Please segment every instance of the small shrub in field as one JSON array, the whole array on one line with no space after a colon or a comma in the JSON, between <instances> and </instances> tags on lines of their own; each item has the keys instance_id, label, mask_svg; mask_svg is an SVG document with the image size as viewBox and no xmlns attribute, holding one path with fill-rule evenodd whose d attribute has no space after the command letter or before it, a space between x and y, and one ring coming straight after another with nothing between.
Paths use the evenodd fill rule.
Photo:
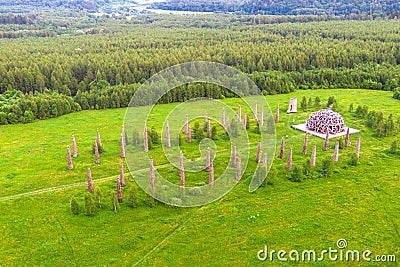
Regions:
<instances>
[{"instance_id":1,"label":"small shrub in field","mask_svg":"<svg viewBox=\"0 0 400 267\"><path fill-rule=\"evenodd\" d=\"M307 100L305 96L304 95L301 102L301 106L300 104L302 110L305 111L307 110Z\"/></svg>"},{"instance_id":2,"label":"small shrub in field","mask_svg":"<svg viewBox=\"0 0 400 267\"><path fill-rule=\"evenodd\" d=\"M322 161L322 165L321 172L324 177L329 177L331 175L332 171L332 160L329 158L327 158Z\"/></svg>"},{"instance_id":3,"label":"small shrub in field","mask_svg":"<svg viewBox=\"0 0 400 267\"><path fill-rule=\"evenodd\" d=\"M395 154L396 154L398 149L397 140L394 140L391 145L390 152L390 153Z\"/></svg>"},{"instance_id":4,"label":"small shrub in field","mask_svg":"<svg viewBox=\"0 0 400 267\"><path fill-rule=\"evenodd\" d=\"M321 103L321 101L319 97L317 96L314 101L314 106L316 107L320 107Z\"/></svg>"},{"instance_id":5,"label":"small shrub in field","mask_svg":"<svg viewBox=\"0 0 400 267\"><path fill-rule=\"evenodd\" d=\"M359 158L355 152L354 154L352 154L349 164L349 165L353 166L357 166L359 163Z\"/></svg>"},{"instance_id":6,"label":"small shrub in field","mask_svg":"<svg viewBox=\"0 0 400 267\"><path fill-rule=\"evenodd\" d=\"M276 179L277 174L276 169L271 167L271 168L267 176L267 177L264 182L265 183L268 185L273 185Z\"/></svg>"},{"instance_id":7,"label":"small shrub in field","mask_svg":"<svg viewBox=\"0 0 400 267\"><path fill-rule=\"evenodd\" d=\"M307 106L310 108L312 107L312 104L313 102L311 97L310 96L308 102Z\"/></svg>"},{"instance_id":8,"label":"small shrub in field","mask_svg":"<svg viewBox=\"0 0 400 267\"><path fill-rule=\"evenodd\" d=\"M217 130L216 126L212 126L211 131L211 139L216 140L217 138Z\"/></svg>"},{"instance_id":9,"label":"small shrub in field","mask_svg":"<svg viewBox=\"0 0 400 267\"><path fill-rule=\"evenodd\" d=\"M368 114L368 106L364 105L365 106L359 106L361 105L357 106L357 108L355 112L356 117L361 118L366 118L366 117Z\"/></svg>"},{"instance_id":10,"label":"small shrub in field","mask_svg":"<svg viewBox=\"0 0 400 267\"><path fill-rule=\"evenodd\" d=\"M79 205L74 196L71 200L70 207L71 211L74 215L78 215L80 212Z\"/></svg>"},{"instance_id":11,"label":"small shrub in field","mask_svg":"<svg viewBox=\"0 0 400 267\"><path fill-rule=\"evenodd\" d=\"M198 129L196 133L195 140L196 138L199 142L204 139L204 133L203 131L199 129L199 131Z\"/></svg>"},{"instance_id":12,"label":"small shrub in field","mask_svg":"<svg viewBox=\"0 0 400 267\"><path fill-rule=\"evenodd\" d=\"M303 177L301 176L303 176L301 171L299 167L295 166L290 174L289 173L288 179L293 182L301 182L301 181Z\"/></svg>"},{"instance_id":13,"label":"small shrub in field","mask_svg":"<svg viewBox=\"0 0 400 267\"><path fill-rule=\"evenodd\" d=\"M128 207L135 208L139 205L137 203L136 190L133 188L131 188L128 193L128 197L127 204Z\"/></svg>"},{"instance_id":14,"label":"small shrub in field","mask_svg":"<svg viewBox=\"0 0 400 267\"><path fill-rule=\"evenodd\" d=\"M96 213L96 208L91 194L87 192L85 195L85 215L90 217L95 215Z\"/></svg>"},{"instance_id":15,"label":"small shrub in field","mask_svg":"<svg viewBox=\"0 0 400 267\"><path fill-rule=\"evenodd\" d=\"M148 140L147 144L148 150L151 150L153 147L153 141L151 136L150 135L150 131L147 131Z\"/></svg>"},{"instance_id":16,"label":"small shrub in field","mask_svg":"<svg viewBox=\"0 0 400 267\"><path fill-rule=\"evenodd\" d=\"M140 137L139 133L135 128L132 133L132 137L133 143L135 146L139 145L140 141Z\"/></svg>"},{"instance_id":17,"label":"small shrub in field","mask_svg":"<svg viewBox=\"0 0 400 267\"><path fill-rule=\"evenodd\" d=\"M236 120L232 119L229 125L229 132L232 136L233 137L238 137L239 135L239 129L238 124Z\"/></svg>"},{"instance_id":18,"label":"small shrub in field","mask_svg":"<svg viewBox=\"0 0 400 267\"><path fill-rule=\"evenodd\" d=\"M104 151L103 147L96 142L98 141L94 142L92 152L93 150L93 154L97 153L96 152L96 151L95 147L97 143L98 154L99 153L103 153Z\"/></svg>"},{"instance_id":19,"label":"small shrub in field","mask_svg":"<svg viewBox=\"0 0 400 267\"><path fill-rule=\"evenodd\" d=\"M256 122L256 128L255 126L254 131L256 134L260 134L260 124L258 120Z\"/></svg>"},{"instance_id":20,"label":"small shrub in field","mask_svg":"<svg viewBox=\"0 0 400 267\"><path fill-rule=\"evenodd\" d=\"M103 208L102 201L102 193L100 189L98 188L97 187L94 193L95 201L95 206L98 208Z\"/></svg>"},{"instance_id":21,"label":"small shrub in field","mask_svg":"<svg viewBox=\"0 0 400 267\"><path fill-rule=\"evenodd\" d=\"M330 96L328 100L327 107L328 107L332 105L332 110L335 111L337 110L337 102L335 98L333 97L335 96L331 96L331 98Z\"/></svg>"},{"instance_id":22,"label":"small shrub in field","mask_svg":"<svg viewBox=\"0 0 400 267\"><path fill-rule=\"evenodd\" d=\"M155 199L150 195L148 194L146 194L146 205L150 207L151 208L155 207L156 205Z\"/></svg>"},{"instance_id":23,"label":"small shrub in field","mask_svg":"<svg viewBox=\"0 0 400 267\"><path fill-rule=\"evenodd\" d=\"M353 112L354 108L354 106L352 102L349 107L349 112Z\"/></svg>"},{"instance_id":24,"label":"small shrub in field","mask_svg":"<svg viewBox=\"0 0 400 267\"><path fill-rule=\"evenodd\" d=\"M309 157L304 164L303 167L303 174L308 177L309 175L310 177L311 171L311 160Z\"/></svg>"},{"instance_id":25,"label":"small shrub in field","mask_svg":"<svg viewBox=\"0 0 400 267\"><path fill-rule=\"evenodd\" d=\"M197 139L198 133L198 132L200 129L200 123L197 121L196 121L193 128L192 129L192 134L194 139Z\"/></svg>"},{"instance_id":26,"label":"small shrub in field","mask_svg":"<svg viewBox=\"0 0 400 267\"><path fill-rule=\"evenodd\" d=\"M201 189L202 188L197 187L193 187L189 189L189 194L193 196L199 196L203 195L203 193Z\"/></svg>"},{"instance_id":27,"label":"small shrub in field","mask_svg":"<svg viewBox=\"0 0 400 267\"><path fill-rule=\"evenodd\" d=\"M118 201L117 193L115 192L113 192L111 198L112 205L111 206L113 211L119 212L120 210L120 205Z\"/></svg>"},{"instance_id":28,"label":"small shrub in field","mask_svg":"<svg viewBox=\"0 0 400 267\"><path fill-rule=\"evenodd\" d=\"M159 136L157 132L153 126L151 129L151 132L149 134L151 140L153 144L159 144Z\"/></svg>"},{"instance_id":29,"label":"small shrub in field","mask_svg":"<svg viewBox=\"0 0 400 267\"><path fill-rule=\"evenodd\" d=\"M338 140L339 142L339 149L344 149L345 147L345 140L343 138L339 138Z\"/></svg>"}]
</instances>

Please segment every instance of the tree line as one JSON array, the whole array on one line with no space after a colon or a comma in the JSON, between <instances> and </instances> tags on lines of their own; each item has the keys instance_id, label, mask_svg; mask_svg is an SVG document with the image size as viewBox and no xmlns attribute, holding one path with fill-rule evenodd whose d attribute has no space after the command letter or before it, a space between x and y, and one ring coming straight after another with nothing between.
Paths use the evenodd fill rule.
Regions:
<instances>
[{"instance_id":1,"label":"tree line","mask_svg":"<svg viewBox=\"0 0 400 267\"><path fill-rule=\"evenodd\" d=\"M346 1L341 0L337 1L317 0L319 1L303 0L285 1L263 0L228 1L218 1L196 0L193 1L177 0L170 1L158 2L152 4L152 8L168 10L188 11L199 12L226 12L242 14L257 14L280 15L302 15L309 14L318 15L331 14L338 15L361 14L385 14L400 10L400 5L398 1L392 0L368 1L358 1L354 0Z\"/></svg>"},{"instance_id":2,"label":"tree line","mask_svg":"<svg viewBox=\"0 0 400 267\"><path fill-rule=\"evenodd\" d=\"M314 22L304 23L289 23L265 25L235 25L223 28L207 28L161 25L165 17L153 17L157 26L132 22L121 22L112 25L121 32L109 32L98 36L86 35L81 36L65 35L55 38L24 37L24 42L17 40L0 40L0 94L7 99L11 94L5 92L17 90L28 99L32 97L48 100L59 97L74 101L69 110L126 107L136 89L147 79L157 72L170 66L189 61L202 60L218 62L237 68L247 74L265 94L289 93L297 89L338 88L358 88L382 90L393 90L400 86L398 74L400 70L400 46L396 32L400 31L400 25L394 21L328 21L322 24ZM173 91L161 99L162 103L184 101L193 97L206 97L219 98L235 96L228 91L208 85L191 84ZM8 123L29 121L17 110L18 120L7 114L15 113L12 106L21 104L18 100L1 101L0 107ZM36 113L33 107L31 110L35 119L45 118L55 116L55 111L44 116ZM246 85L238 81L239 86L246 92ZM23 115L27 110L20 106ZM203 22L204 17L200 16L198 20ZM65 113L61 110L56 113L60 115Z\"/></svg>"}]
</instances>

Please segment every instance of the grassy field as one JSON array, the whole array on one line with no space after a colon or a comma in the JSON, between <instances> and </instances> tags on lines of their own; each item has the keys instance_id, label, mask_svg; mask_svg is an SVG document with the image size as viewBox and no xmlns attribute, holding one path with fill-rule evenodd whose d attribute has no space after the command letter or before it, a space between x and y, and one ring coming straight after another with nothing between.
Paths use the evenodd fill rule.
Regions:
<instances>
[{"instance_id":1,"label":"grassy field","mask_svg":"<svg viewBox=\"0 0 400 267\"><path fill-rule=\"evenodd\" d=\"M274 159L273 166L279 172L273 184L262 187L253 193L248 192L251 170L256 165L251 160L242 180L231 192L212 204L195 208L174 208L158 203L153 209L147 206L145 193L138 189L138 208L130 208L122 202L120 212L112 212L108 198L115 188L115 180L119 172L119 136L125 113L124 109L85 111L31 124L0 126L0 166L1 266L133 266L290 266L353 266L357 263L323 261L314 263L304 262L260 262L256 253L267 245L270 249L287 251L312 249L318 252L331 247L336 249L336 241L341 238L347 239L348 249L371 250L373 256L381 254L394 254L400 258L400 185L400 156L387 153L394 137L378 138L364 124L363 120L355 118L348 110L349 105L368 105L370 110L379 110L400 117L400 102L392 98L390 92L358 90L310 90L284 95L266 96L273 111L278 103L281 107L281 122L276 124L277 140L286 135L286 147L293 147L294 166L302 166L310 154L301 155L304 134L290 128L291 124L303 123L314 109L289 115L284 113L291 97L320 97L324 106L329 96L334 96L347 125L361 130L362 139L360 165L355 167L348 166L351 154L354 153L356 136L351 137L351 147L341 150L339 160L331 177L310 179L295 184L287 179L286 160ZM72 197L76 197L82 209L88 167L92 168L95 189L101 188L106 202L105 207L92 218L81 214L76 216L71 213L69 204ZM68 171L66 161L66 146L70 145L72 133L77 137L79 158L73 160L74 170ZM101 164L96 166L91 150L96 134L96 129L100 131L105 152L101 154ZM321 159L333 156L333 141L328 152L322 152L323 140L310 136L309 142L318 146L316 171L320 168ZM156 153L161 149L156 146L152 153L161 173L175 177L175 170ZM162 125L161 114L177 104L156 106L149 127ZM230 157L222 153L217 160L216 172L221 171ZM54 191L19 198L19 194L54 187ZM397 266L398 263L361 262L356 264L366 266ZM205 172L201 177L187 176L187 183L193 186L193 180L207 182L208 176ZM250 158L254 157L256 146L255 135L249 130L252 144ZM129 175L124 194L131 188L138 188ZM225 103L236 109L239 99L224 99ZM57 190L57 187L77 183L74 187ZM190 146L184 143L183 150L190 153ZM221 138L221 148L227 147ZM178 183L178 179L171 178L172 182ZM197 157L198 150L190 156ZM109 177L105 182L98 180Z\"/></svg>"}]
</instances>

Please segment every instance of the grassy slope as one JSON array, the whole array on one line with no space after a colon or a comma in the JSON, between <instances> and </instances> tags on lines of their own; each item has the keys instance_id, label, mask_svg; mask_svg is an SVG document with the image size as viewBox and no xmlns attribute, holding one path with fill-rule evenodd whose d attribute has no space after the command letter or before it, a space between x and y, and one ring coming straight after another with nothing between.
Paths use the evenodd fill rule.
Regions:
<instances>
[{"instance_id":1,"label":"grassy slope","mask_svg":"<svg viewBox=\"0 0 400 267\"><path fill-rule=\"evenodd\" d=\"M362 141L362 165L343 169L354 150L354 135L352 147L341 152L340 161L332 178L307 180L300 183L293 183L286 180L284 171L285 161L275 159L274 164L279 171L279 176L274 185L261 188L254 193L247 193L248 178L241 182L233 191L217 202L200 208L174 209L161 205L154 208L146 208L144 193L139 194L139 208L131 209L122 204L120 214L106 209L91 219L83 215L73 216L69 211L69 202L72 196L76 196L82 205L85 186L13 200L0 202L1 229L0 240L1 247L0 256L7 265L111 265L131 265L140 260L142 265L177 266L198 266L257 265L256 253L266 245L273 249L311 249L320 250L335 246L337 238L345 238L349 243L349 249L368 249L377 254L399 254L400 234L399 195L400 158L387 153L392 137L377 140L363 124L346 111L350 103L370 105L370 110L375 109L400 115L400 104L387 92L352 90L320 90L316 91L299 91L289 95L268 96L267 100L273 108L279 103L284 110L290 97L320 96L323 104L332 95L336 97L347 125L361 129ZM98 111L86 111L32 124L0 126L0 197L86 180L86 167L92 167L94 179L118 175L119 151L118 147L120 128L123 120L124 109ZM277 138L288 134L287 145L294 148L294 164L302 165L305 159L300 153L304 134L289 128L290 124L303 122L310 112L287 115L282 113L281 122L277 124ZM70 143L70 136L73 132L77 136L80 155L74 162L75 171L67 171L65 161L65 146ZM96 129L100 130L106 152L102 154L100 166L94 166L93 157L90 152ZM317 143L319 160L324 153L321 149L324 140L311 137L310 144ZM114 181L109 181L101 185L102 191L106 193L114 189ZM225 99L226 103L236 107L236 99ZM160 113L172 105L158 107ZM157 244L161 245L143 259Z\"/></svg>"}]
</instances>

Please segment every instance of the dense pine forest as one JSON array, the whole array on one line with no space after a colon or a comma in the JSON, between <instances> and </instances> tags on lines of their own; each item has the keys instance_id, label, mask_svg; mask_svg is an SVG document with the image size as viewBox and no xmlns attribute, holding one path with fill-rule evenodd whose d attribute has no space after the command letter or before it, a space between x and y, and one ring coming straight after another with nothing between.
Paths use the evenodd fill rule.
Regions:
<instances>
[{"instance_id":1,"label":"dense pine forest","mask_svg":"<svg viewBox=\"0 0 400 267\"><path fill-rule=\"evenodd\" d=\"M325 15L328 14L340 15L357 14L379 14L390 13L394 11L400 11L400 3L394 0L376 1L369 0L359 1L352 0L350 1L344 1L338 0L334 1L322 0L315 1L308 0L280 1L266 0L220 1L198 0L193 1L177 0L166 0L168 1L154 3L151 7L156 8L170 10L188 11L205 12L203 11L214 12L228 12L246 14L290 15L311 14Z\"/></svg>"},{"instance_id":2,"label":"dense pine forest","mask_svg":"<svg viewBox=\"0 0 400 267\"><path fill-rule=\"evenodd\" d=\"M82 16L68 22L55 21L45 30L53 33L43 37L26 34L35 31L40 16L27 15L7 16L9 23L0 26L0 82L0 124L27 122L58 116L83 109L97 109L126 107L131 97L140 84L157 72L167 67L180 63L198 60L214 61L232 66L248 74L265 95L287 93L299 89L356 88L393 91L400 86L400 45L398 41L400 26L397 20L381 20L365 21L337 20L317 21L317 16L294 17L298 22L279 21L279 17L257 16L258 17L226 15L216 17L211 15L149 15L134 17L129 19ZM210 90L209 85L176 89L169 98L163 98L164 102L182 101L192 96L210 96L216 98L231 97L224 89ZM25 33L11 39L4 35L11 28L26 30L12 31Z\"/></svg>"}]
</instances>

